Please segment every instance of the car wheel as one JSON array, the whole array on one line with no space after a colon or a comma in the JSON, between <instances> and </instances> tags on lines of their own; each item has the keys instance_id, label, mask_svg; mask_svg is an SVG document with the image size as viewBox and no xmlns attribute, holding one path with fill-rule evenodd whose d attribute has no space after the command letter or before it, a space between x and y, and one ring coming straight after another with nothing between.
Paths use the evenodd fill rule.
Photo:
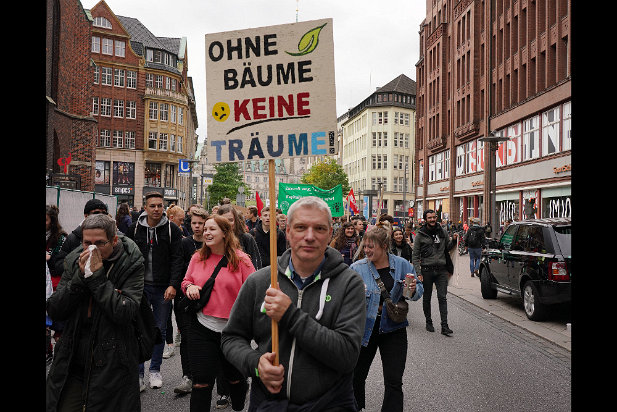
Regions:
<instances>
[{"instance_id":1,"label":"car wheel","mask_svg":"<svg viewBox=\"0 0 617 412\"><path fill-rule=\"evenodd\" d=\"M483 299L495 299L497 296L497 291L491 284L490 276L491 276L489 271L486 268L482 267L480 269L480 274L481 292Z\"/></svg>"},{"instance_id":2,"label":"car wheel","mask_svg":"<svg viewBox=\"0 0 617 412\"><path fill-rule=\"evenodd\" d=\"M546 313L546 306L540 303L538 297L537 289L532 281L527 281L524 286L523 291L523 303L525 312L527 317L531 320L537 321L541 320L545 317Z\"/></svg>"}]
</instances>

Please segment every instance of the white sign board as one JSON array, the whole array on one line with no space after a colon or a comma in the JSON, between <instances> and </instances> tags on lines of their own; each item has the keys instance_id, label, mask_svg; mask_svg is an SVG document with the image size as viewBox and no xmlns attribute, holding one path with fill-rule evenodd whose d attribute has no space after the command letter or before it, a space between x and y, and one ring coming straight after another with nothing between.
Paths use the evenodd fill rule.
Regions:
<instances>
[{"instance_id":1,"label":"white sign board","mask_svg":"<svg viewBox=\"0 0 617 412\"><path fill-rule=\"evenodd\" d=\"M208 141L214 156L213 163L303 156L332 155L338 152L336 141L336 106L332 18L303 22L205 35L207 102L208 117L207 126Z\"/></svg>"}]
</instances>

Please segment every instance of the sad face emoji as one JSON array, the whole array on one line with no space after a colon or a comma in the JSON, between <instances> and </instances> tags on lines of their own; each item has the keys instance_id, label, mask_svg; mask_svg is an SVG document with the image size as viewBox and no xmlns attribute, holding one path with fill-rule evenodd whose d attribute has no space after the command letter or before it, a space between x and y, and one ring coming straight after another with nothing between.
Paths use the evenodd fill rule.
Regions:
<instances>
[{"instance_id":1,"label":"sad face emoji","mask_svg":"<svg viewBox=\"0 0 617 412\"><path fill-rule=\"evenodd\" d=\"M217 102L213 107L212 112L212 116L216 121L221 122L222 122L226 121L230 114L230 110L228 105L224 102Z\"/></svg>"}]
</instances>

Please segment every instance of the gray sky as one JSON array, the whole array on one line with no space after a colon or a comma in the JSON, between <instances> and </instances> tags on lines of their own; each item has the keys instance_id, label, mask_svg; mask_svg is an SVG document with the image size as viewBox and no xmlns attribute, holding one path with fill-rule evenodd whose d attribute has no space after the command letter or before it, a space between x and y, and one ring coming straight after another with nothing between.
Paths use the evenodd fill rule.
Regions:
<instances>
[{"instance_id":1,"label":"gray sky","mask_svg":"<svg viewBox=\"0 0 617 412\"><path fill-rule=\"evenodd\" d=\"M199 126L197 132L201 143L206 136L207 125L205 71L205 34L291 23L300 21L333 18L335 74L337 109L337 117L359 103L377 89L403 73L416 81L415 65L419 58L419 26L426 14L426 1L420 0L218 0L105 0L116 15L137 18L157 37L187 37L188 74L193 78ZM100 0L82 0L83 8L89 9L95 6Z\"/></svg>"}]
</instances>

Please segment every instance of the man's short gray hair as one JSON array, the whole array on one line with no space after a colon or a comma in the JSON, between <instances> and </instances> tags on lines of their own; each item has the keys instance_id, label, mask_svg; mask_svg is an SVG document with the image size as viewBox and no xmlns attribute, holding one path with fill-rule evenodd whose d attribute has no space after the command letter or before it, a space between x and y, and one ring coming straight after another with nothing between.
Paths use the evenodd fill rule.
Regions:
<instances>
[{"instance_id":1,"label":"man's short gray hair","mask_svg":"<svg viewBox=\"0 0 617 412\"><path fill-rule=\"evenodd\" d=\"M93 229L102 229L106 232L107 239L111 241L117 233L116 224L115 220L107 214L95 214L89 216L85 218L81 225L82 230Z\"/></svg>"},{"instance_id":2,"label":"man's short gray hair","mask_svg":"<svg viewBox=\"0 0 617 412\"><path fill-rule=\"evenodd\" d=\"M327 213L328 219L328 226L331 226L332 222L332 216L330 208L324 200L318 197L314 196L309 196L307 197L303 197L293 203L288 210L287 214L288 226L291 226L293 222L295 212L300 208L306 207L307 208L315 208L323 211Z\"/></svg>"}]
</instances>

